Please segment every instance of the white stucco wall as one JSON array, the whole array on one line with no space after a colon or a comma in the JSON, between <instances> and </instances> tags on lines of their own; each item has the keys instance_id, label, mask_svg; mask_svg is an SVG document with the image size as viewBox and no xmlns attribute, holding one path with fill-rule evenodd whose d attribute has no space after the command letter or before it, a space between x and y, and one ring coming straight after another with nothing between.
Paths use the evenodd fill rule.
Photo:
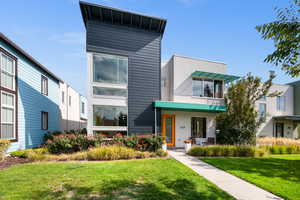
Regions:
<instances>
[{"instance_id":1,"label":"white stucco wall","mask_svg":"<svg viewBox=\"0 0 300 200\"><path fill-rule=\"evenodd\" d=\"M282 92L281 96L285 96L285 110L283 111L278 111L277 108L277 97L266 97L266 100L261 100L257 101L256 106L257 112L259 109L259 104L261 103L265 103L266 105L266 121L260 127L257 134L258 137L264 136L268 136L272 137L275 130L275 122L272 118L276 116L293 115L294 113L294 108L293 87L289 85L285 85L275 84L270 88L270 93L275 91ZM297 136L297 132L292 121L276 121L284 123L284 131L285 137L288 137L293 138Z\"/></svg>"},{"instance_id":2,"label":"white stucco wall","mask_svg":"<svg viewBox=\"0 0 300 200\"><path fill-rule=\"evenodd\" d=\"M184 140L190 139L191 135L191 118L194 117L201 117L206 118L206 137L215 137L215 128L216 124L215 119L216 114L210 113L193 112L177 111L164 110L163 109L162 114L174 114L176 115L175 120L175 146L178 147L184 147Z\"/></svg>"}]
</instances>

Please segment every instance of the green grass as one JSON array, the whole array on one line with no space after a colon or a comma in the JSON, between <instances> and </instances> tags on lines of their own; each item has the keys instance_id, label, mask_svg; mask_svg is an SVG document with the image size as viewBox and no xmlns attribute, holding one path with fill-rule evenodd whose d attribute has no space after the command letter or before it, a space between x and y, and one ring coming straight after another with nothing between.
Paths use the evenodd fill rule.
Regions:
<instances>
[{"instance_id":1,"label":"green grass","mask_svg":"<svg viewBox=\"0 0 300 200\"><path fill-rule=\"evenodd\" d=\"M172 159L148 159L146 160L98 162L40 163L28 164L16 166L0 171L0 199L10 200L15 199L20 199L24 200L29 199L73 199L71 200L84 199L92 200L101 199L105 200L112 199L145 199L149 200L184 199L190 200L195 199L208 200L221 199L233 199L228 194L222 191L214 185L198 175L190 169Z\"/></svg>"},{"instance_id":2,"label":"green grass","mask_svg":"<svg viewBox=\"0 0 300 200\"><path fill-rule=\"evenodd\" d=\"M296 155L273 155L267 158L200 158L204 161L228 172L250 182L286 199L300 200L300 154Z\"/></svg>"}]
</instances>

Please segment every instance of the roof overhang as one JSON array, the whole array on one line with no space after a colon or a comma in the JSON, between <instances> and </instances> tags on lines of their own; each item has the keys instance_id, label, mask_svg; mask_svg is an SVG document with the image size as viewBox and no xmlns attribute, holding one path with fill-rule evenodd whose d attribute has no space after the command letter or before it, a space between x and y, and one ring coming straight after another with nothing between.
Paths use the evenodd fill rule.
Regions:
<instances>
[{"instance_id":1,"label":"roof overhang","mask_svg":"<svg viewBox=\"0 0 300 200\"><path fill-rule=\"evenodd\" d=\"M20 47L15 43L12 41L2 33L0 31L0 39L1 39L7 44L13 48L23 56L26 57L26 58L37 66L49 75L54 79L58 81L63 83L64 81L62 80L53 73L51 72L44 66L31 56L27 53Z\"/></svg>"},{"instance_id":2,"label":"roof overhang","mask_svg":"<svg viewBox=\"0 0 300 200\"><path fill-rule=\"evenodd\" d=\"M80 1L80 7L85 26L85 28L88 20L93 20L110 24L113 24L141 29L148 31L155 32L162 34L164 33L165 28L167 21L166 19L149 16L122 10L109 7L91 3Z\"/></svg>"},{"instance_id":3,"label":"roof overhang","mask_svg":"<svg viewBox=\"0 0 300 200\"><path fill-rule=\"evenodd\" d=\"M300 115L287 115L283 116L274 116L273 119L278 120L285 120L296 121L300 121Z\"/></svg>"},{"instance_id":4,"label":"roof overhang","mask_svg":"<svg viewBox=\"0 0 300 200\"><path fill-rule=\"evenodd\" d=\"M175 102L165 101L156 101L152 103L155 108L159 108L169 110L178 110L196 112L225 112L226 110L226 106L216 105L195 104L187 103Z\"/></svg>"},{"instance_id":5,"label":"roof overhang","mask_svg":"<svg viewBox=\"0 0 300 200\"><path fill-rule=\"evenodd\" d=\"M217 79L224 80L226 83L231 82L240 78L239 76L238 76L223 74L208 72L200 71L196 71L192 73L192 76L195 77L202 77L206 78Z\"/></svg>"}]
</instances>

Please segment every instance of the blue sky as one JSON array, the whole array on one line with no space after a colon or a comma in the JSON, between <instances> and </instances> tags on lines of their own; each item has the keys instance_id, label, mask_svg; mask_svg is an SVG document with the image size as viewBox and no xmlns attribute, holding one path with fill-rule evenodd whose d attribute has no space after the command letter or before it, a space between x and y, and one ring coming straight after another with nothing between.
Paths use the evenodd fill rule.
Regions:
<instances>
[{"instance_id":1,"label":"blue sky","mask_svg":"<svg viewBox=\"0 0 300 200\"><path fill-rule=\"evenodd\" d=\"M87 1L104 5L165 18L168 20L162 43L162 60L168 60L173 54L224 62L228 65L228 73L242 76L250 72L266 80L269 70L275 70L277 75L275 83L286 83L296 80L286 75L279 68L263 62L264 57L273 50L273 41L263 41L255 29L256 25L266 23L274 20L276 16L274 12L274 7L287 7L289 0L229 0L225 1L215 0L87 0ZM86 84L85 30L81 16L78 0L11 0L1 2L0 23L1 31L49 69L64 80L81 93L85 95Z\"/></svg>"}]
</instances>

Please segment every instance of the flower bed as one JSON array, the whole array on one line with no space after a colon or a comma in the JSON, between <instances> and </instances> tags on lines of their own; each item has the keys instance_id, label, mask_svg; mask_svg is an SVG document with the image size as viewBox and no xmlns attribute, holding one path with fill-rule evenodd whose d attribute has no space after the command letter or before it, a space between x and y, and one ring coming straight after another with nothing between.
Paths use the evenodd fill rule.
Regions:
<instances>
[{"instance_id":1,"label":"flower bed","mask_svg":"<svg viewBox=\"0 0 300 200\"><path fill-rule=\"evenodd\" d=\"M155 152L150 152L144 151L146 152L137 151L131 148L123 146L115 145L110 146L105 146L88 149L87 151L83 151L74 153L66 154L52 154L48 152L46 148L32 149L22 150L11 153L11 156L15 157L26 158L31 161L76 161L93 160L93 161L97 160L101 161L102 160L108 160L131 159L137 159L155 157L164 157L168 154L160 149Z\"/></svg>"},{"instance_id":2,"label":"flower bed","mask_svg":"<svg viewBox=\"0 0 300 200\"><path fill-rule=\"evenodd\" d=\"M145 151L154 152L161 148L163 141L162 137L153 135L137 136L123 136L118 134L111 138L109 138L101 134L90 136L85 135L81 134L46 134L45 137L45 146L51 154L71 153L85 151L91 148L110 145L122 145L133 149L139 151Z\"/></svg>"}]
</instances>

